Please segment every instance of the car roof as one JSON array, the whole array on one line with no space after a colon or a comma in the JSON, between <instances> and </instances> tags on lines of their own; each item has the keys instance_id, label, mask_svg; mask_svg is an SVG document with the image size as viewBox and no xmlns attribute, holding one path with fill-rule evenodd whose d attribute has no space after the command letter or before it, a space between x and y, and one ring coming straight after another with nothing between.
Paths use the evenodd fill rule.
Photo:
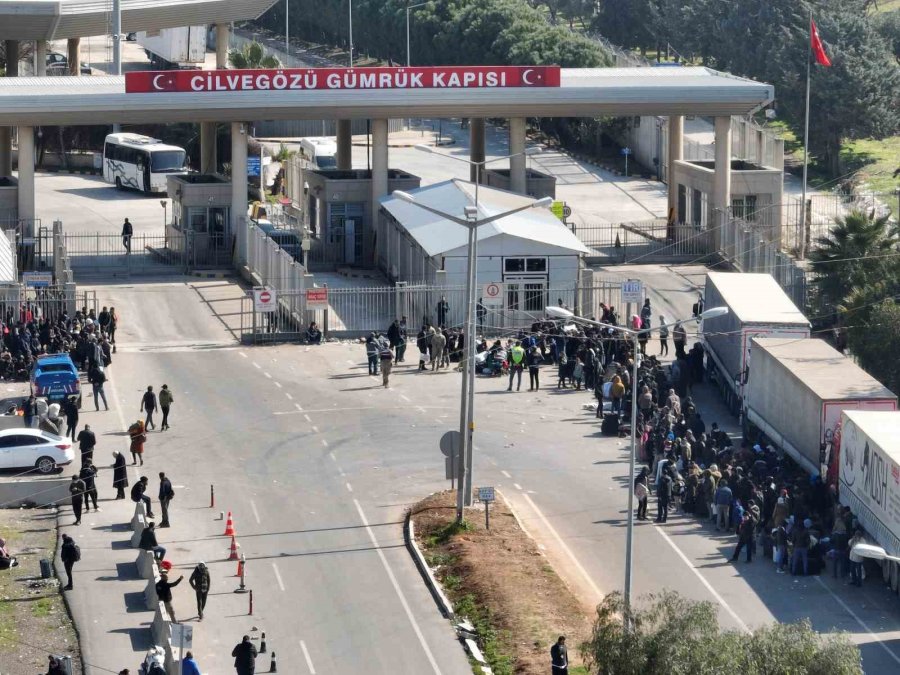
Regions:
<instances>
[{"instance_id":1,"label":"car roof","mask_svg":"<svg viewBox=\"0 0 900 675\"><path fill-rule=\"evenodd\" d=\"M0 437L4 437L14 435L28 435L38 437L48 433L36 428L20 427L10 428L0 430Z\"/></svg>"},{"instance_id":2,"label":"car roof","mask_svg":"<svg viewBox=\"0 0 900 675\"><path fill-rule=\"evenodd\" d=\"M38 356L37 361L38 364L45 363L68 363L74 365L74 363L68 354L51 354L45 355Z\"/></svg>"}]
</instances>

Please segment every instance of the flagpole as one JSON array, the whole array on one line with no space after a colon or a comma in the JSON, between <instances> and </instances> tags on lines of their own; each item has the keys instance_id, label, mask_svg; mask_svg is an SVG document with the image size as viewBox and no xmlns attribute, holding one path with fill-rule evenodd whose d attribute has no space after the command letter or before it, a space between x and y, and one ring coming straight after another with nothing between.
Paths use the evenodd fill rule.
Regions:
<instances>
[{"instance_id":1,"label":"flagpole","mask_svg":"<svg viewBox=\"0 0 900 675\"><path fill-rule=\"evenodd\" d=\"M808 23L809 37L807 41L807 62L805 108L804 143L802 181L801 223L802 227L802 233L800 247L800 260L805 258L807 243L807 192L808 158L809 125L810 111L810 83L812 48L812 11L810 10Z\"/></svg>"}]
</instances>

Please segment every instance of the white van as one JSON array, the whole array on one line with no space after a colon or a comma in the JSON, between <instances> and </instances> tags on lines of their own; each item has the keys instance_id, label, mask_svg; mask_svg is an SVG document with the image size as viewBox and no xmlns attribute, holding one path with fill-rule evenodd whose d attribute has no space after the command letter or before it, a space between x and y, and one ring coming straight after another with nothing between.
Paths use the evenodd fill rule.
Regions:
<instances>
[{"instance_id":1,"label":"white van","mask_svg":"<svg viewBox=\"0 0 900 675\"><path fill-rule=\"evenodd\" d=\"M336 158L337 146L335 140L330 137L312 137L301 139L300 146L300 156L314 168L319 169L333 169L337 168Z\"/></svg>"}]
</instances>

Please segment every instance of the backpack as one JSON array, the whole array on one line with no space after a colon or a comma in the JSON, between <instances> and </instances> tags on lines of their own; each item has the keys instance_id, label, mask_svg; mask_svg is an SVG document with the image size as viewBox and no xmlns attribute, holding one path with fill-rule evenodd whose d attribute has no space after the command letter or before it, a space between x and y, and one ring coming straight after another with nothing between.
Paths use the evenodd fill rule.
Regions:
<instances>
[{"instance_id":1,"label":"backpack","mask_svg":"<svg viewBox=\"0 0 900 675\"><path fill-rule=\"evenodd\" d=\"M74 555L74 560L77 562L81 560L81 554L80 547L76 544L73 545Z\"/></svg>"}]
</instances>

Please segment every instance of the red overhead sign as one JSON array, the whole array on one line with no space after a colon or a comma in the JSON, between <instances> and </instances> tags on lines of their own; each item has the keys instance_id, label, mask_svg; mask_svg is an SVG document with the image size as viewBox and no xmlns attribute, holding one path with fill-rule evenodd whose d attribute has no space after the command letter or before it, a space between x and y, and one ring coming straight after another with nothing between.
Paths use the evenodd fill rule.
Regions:
<instances>
[{"instance_id":1,"label":"red overhead sign","mask_svg":"<svg viewBox=\"0 0 900 675\"><path fill-rule=\"evenodd\" d=\"M125 73L126 93L191 92L290 91L311 90L428 89L560 87L560 66L454 66L448 67L321 68L299 69L183 71L139 71Z\"/></svg>"}]
</instances>

